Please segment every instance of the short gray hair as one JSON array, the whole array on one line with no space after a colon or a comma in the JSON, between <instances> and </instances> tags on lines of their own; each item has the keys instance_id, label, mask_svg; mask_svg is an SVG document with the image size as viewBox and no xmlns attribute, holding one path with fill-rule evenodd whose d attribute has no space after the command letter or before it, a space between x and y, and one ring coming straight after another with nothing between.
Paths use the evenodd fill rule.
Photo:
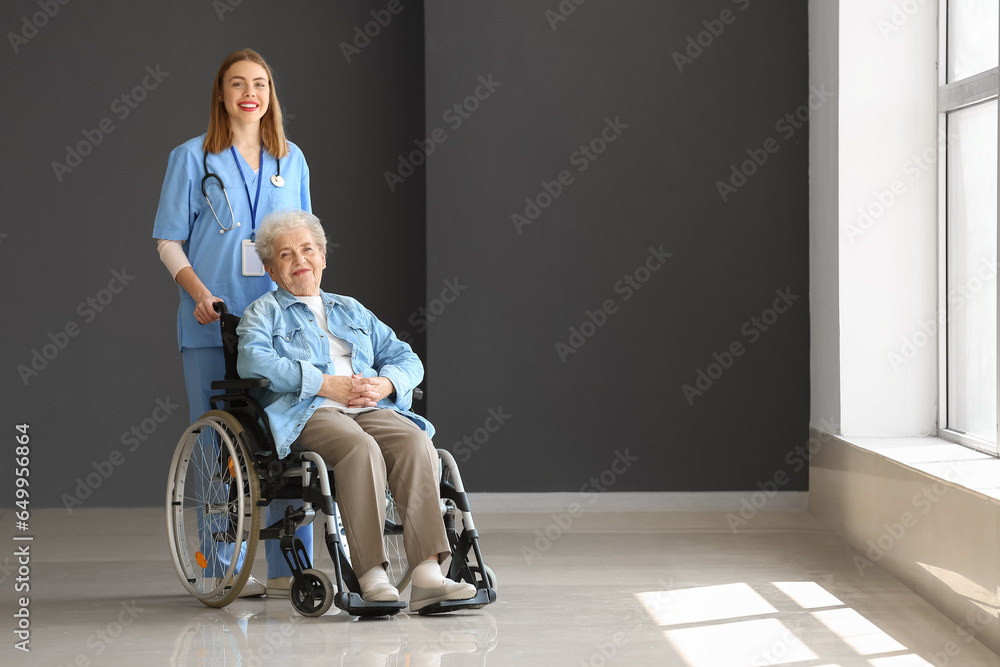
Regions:
<instances>
[{"instance_id":1,"label":"short gray hair","mask_svg":"<svg viewBox=\"0 0 1000 667\"><path fill-rule=\"evenodd\" d=\"M301 210L281 210L269 214L262 220L260 228L256 236L256 251L263 265L270 265L274 257L274 243L276 239L285 233L300 228L305 228L310 231L317 246L321 248L325 256L327 248L327 237L318 217L308 212Z\"/></svg>"}]
</instances>

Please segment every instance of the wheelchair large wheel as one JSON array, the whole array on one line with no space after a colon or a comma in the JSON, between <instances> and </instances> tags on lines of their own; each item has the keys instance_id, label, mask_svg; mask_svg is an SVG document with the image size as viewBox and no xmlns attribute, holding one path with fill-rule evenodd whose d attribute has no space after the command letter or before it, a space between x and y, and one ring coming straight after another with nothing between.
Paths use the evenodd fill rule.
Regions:
<instances>
[{"instance_id":1,"label":"wheelchair large wheel","mask_svg":"<svg viewBox=\"0 0 1000 667\"><path fill-rule=\"evenodd\" d=\"M383 537L385 550L388 560L387 573L390 583L401 592L405 589L409 582L408 562L403 541L403 530L402 521L390 491L386 488L386 523Z\"/></svg>"},{"instance_id":2,"label":"wheelchair large wheel","mask_svg":"<svg viewBox=\"0 0 1000 667\"><path fill-rule=\"evenodd\" d=\"M188 427L178 443L170 469L167 496L167 525L171 551L175 567L184 587L208 607L223 607L236 599L250 575L257 549L262 509L257 505L260 498L259 481L251 459L240 439L243 428L236 418L224 411L212 410Z\"/></svg>"}]
</instances>

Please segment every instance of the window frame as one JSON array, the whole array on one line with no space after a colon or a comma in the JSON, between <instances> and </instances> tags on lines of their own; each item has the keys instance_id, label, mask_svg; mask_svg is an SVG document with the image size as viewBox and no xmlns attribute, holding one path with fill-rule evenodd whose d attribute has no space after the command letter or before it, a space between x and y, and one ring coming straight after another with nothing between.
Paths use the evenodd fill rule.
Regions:
<instances>
[{"instance_id":1,"label":"window frame","mask_svg":"<svg viewBox=\"0 0 1000 667\"><path fill-rule=\"evenodd\" d=\"M949 0L939 0L938 13L938 91L937 95L938 129L938 299L939 309L944 309L944 325L938 331L938 436L942 438L994 456L1000 456L1000 390L997 396L997 423L994 430L994 443L945 426L949 423L947 319L947 295L948 183L947 179L948 157L948 118L951 113L982 103L1000 99L1000 68L996 67L956 81L948 82L948 32ZM1000 387L1000 335L998 337L994 371L999 379L996 386ZM997 195L1000 199L1000 127L998 127L998 182ZM1000 332L1000 302L997 310L998 328Z\"/></svg>"}]
</instances>

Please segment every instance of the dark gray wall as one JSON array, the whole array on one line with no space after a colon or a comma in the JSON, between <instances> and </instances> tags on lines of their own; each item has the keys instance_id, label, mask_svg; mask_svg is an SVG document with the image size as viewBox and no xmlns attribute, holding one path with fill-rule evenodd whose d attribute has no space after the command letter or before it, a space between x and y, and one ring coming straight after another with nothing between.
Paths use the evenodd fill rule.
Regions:
<instances>
[{"instance_id":1,"label":"dark gray wall","mask_svg":"<svg viewBox=\"0 0 1000 667\"><path fill-rule=\"evenodd\" d=\"M427 167L428 307L445 292L429 330L428 412L439 428L438 444L455 452L469 488L492 491L802 490L808 473L798 449L807 441L808 402L807 127L808 108L828 101L808 89L806 2L729 1L505 2L429 2L426 11L426 132L442 128ZM595 140L593 159L576 151ZM651 248L672 254L664 260L651 259ZM467 112L457 125L455 103ZM529 211L526 197L542 206Z\"/></svg>"},{"instance_id":2,"label":"dark gray wall","mask_svg":"<svg viewBox=\"0 0 1000 667\"><path fill-rule=\"evenodd\" d=\"M807 478L794 450L805 443L808 410L807 131L782 120L808 103L805 5L798 2L450 2L408 3L348 62L338 44L351 41L385 2L242 3L219 15L227 1L67 3L53 17L38 17L39 3L20 0L3 4L6 172L1 191L8 210L0 227L0 263L9 292L3 339L4 413L12 442L19 423L30 423L32 507L59 506L74 496L86 506L159 505L172 448L188 420L175 332L176 291L148 238L169 150L205 129L211 78L225 52L251 45L275 68L289 136L304 149L312 171L313 204L335 243L323 287L357 296L417 346L429 366L424 410L440 429L436 444L455 450L470 488L495 491L620 490L803 489ZM52 167L107 118L114 127L60 182ZM763 149L768 158L724 202L716 183ZM530 225L511 220L563 173L567 184ZM126 117L117 99L145 81L150 68L165 74ZM626 125L594 160L573 153L600 136L609 118ZM54 356L38 374L23 381L17 366L31 366L34 350ZM699 369L717 376L703 394L684 397L683 384L696 385ZM671 256L647 276L641 267L660 246ZM771 311L778 289L799 297L780 315ZM726 368L710 365L734 345L743 352ZM605 304L610 312L592 330L583 322ZM119 293L107 290L116 270L130 277ZM627 299L626 275L646 282ZM13 489L11 467L5 466L0 488ZM561 359L557 346L584 343ZM571 327L593 335L571 338Z\"/></svg>"},{"instance_id":3,"label":"dark gray wall","mask_svg":"<svg viewBox=\"0 0 1000 667\"><path fill-rule=\"evenodd\" d=\"M311 167L313 207L335 244L324 279L325 289L355 295L393 326L402 329L424 301L424 171L414 174L405 190L388 197L383 173L401 148L423 132L423 10L420 2L403 2L385 26L368 26L375 36L348 61L338 44L352 41L386 2L241 2L217 1L60 3L13 0L0 8L3 44L5 176L0 187L6 212L0 225L0 265L7 290L2 351L4 415L10 461L0 467L0 506L12 505L15 424L31 425L31 507L62 506L68 496L89 506L161 504L172 449L189 420L175 330L177 290L156 255L150 235L169 151L206 130L212 79L221 60L230 50L251 47L262 53L275 72L289 138L302 148ZM55 173L52 162L66 163L67 147L81 143L86 154L70 172ZM31 368L34 351L52 358L35 360L39 373L23 379L18 366ZM138 86L134 108L120 100ZM413 342L423 352L425 335L413 330ZM126 275L125 284L113 281L117 271ZM59 10L49 18L41 5Z\"/></svg>"}]
</instances>

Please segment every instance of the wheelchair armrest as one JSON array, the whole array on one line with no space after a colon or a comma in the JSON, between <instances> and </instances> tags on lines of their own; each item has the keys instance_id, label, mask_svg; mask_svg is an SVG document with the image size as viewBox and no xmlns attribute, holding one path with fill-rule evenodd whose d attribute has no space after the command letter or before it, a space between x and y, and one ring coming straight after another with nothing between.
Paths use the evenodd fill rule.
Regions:
<instances>
[{"instance_id":1,"label":"wheelchair armrest","mask_svg":"<svg viewBox=\"0 0 1000 667\"><path fill-rule=\"evenodd\" d=\"M412 396L414 400L422 400L424 395L423 389L418 388L414 388L412 391Z\"/></svg>"},{"instance_id":2,"label":"wheelchair armrest","mask_svg":"<svg viewBox=\"0 0 1000 667\"><path fill-rule=\"evenodd\" d=\"M270 383L267 378L254 378L250 379L230 380L219 380L210 382L212 390L247 390L255 388L264 388L268 387Z\"/></svg>"}]
</instances>

